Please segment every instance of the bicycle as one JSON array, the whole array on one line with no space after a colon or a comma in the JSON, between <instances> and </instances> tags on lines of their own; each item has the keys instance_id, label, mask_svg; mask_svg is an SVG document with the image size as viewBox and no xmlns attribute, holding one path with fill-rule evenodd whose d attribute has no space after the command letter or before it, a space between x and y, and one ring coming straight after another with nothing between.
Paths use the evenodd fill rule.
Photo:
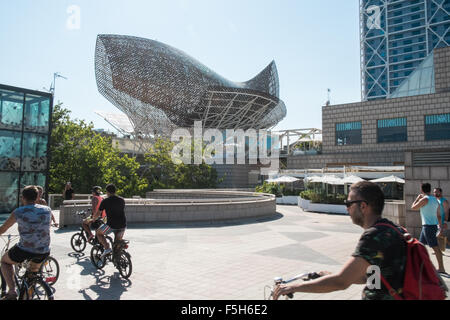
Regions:
<instances>
[{"instance_id":1,"label":"bicycle","mask_svg":"<svg viewBox=\"0 0 450 320\"><path fill-rule=\"evenodd\" d=\"M20 279L17 273L17 269L15 269L14 276L14 280L16 283L16 289L18 292L17 296L19 300L54 300L53 292L49 284L45 281L41 272L39 271L35 272L30 270L31 263L30 259L23 262L27 264L27 269ZM6 244L2 250L2 256L9 248L9 246L13 238L16 239L20 237L19 235L10 235L12 234L6 236L8 240L7 240ZM6 294L6 282L0 269L1 287L1 297L4 297ZM43 266L41 264L40 268Z\"/></svg>"},{"instance_id":2,"label":"bicycle","mask_svg":"<svg viewBox=\"0 0 450 320\"><path fill-rule=\"evenodd\" d=\"M99 244L96 234L90 241L87 240L89 237L85 229L81 226L79 229L79 232L75 233L71 238L70 242L72 248L75 252L80 253L84 251L89 242L92 246ZM91 214L92 210L90 208L86 210L77 211L75 214L79 216L84 219ZM91 229L95 230L105 222L100 218L91 224ZM107 240L111 244L113 244L113 241L111 237L107 236Z\"/></svg>"},{"instance_id":3,"label":"bicycle","mask_svg":"<svg viewBox=\"0 0 450 320\"><path fill-rule=\"evenodd\" d=\"M304 281L309 281L323 276L327 273L318 272L320 273L312 272L308 272L306 273L300 274L288 280L284 280L280 277L278 277L274 278L274 284L275 285L271 286L266 285L264 288L264 300L271 300L273 297L274 290L276 286L283 284L287 284L298 280L301 279ZM286 300L291 299L294 297L294 293L290 293L285 296ZM267 298L266 293L266 289L269 288L270 290L270 294Z\"/></svg>"},{"instance_id":4,"label":"bicycle","mask_svg":"<svg viewBox=\"0 0 450 320\"><path fill-rule=\"evenodd\" d=\"M59 279L60 269L58 261L52 256L48 256L42 263L40 267L39 272L44 280L52 287L57 281ZM26 271L29 267L29 261L25 261L15 266L16 270L15 269L17 276L21 279L25 275Z\"/></svg>"},{"instance_id":5,"label":"bicycle","mask_svg":"<svg viewBox=\"0 0 450 320\"><path fill-rule=\"evenodd\" d=\"M123 278L128 279L132 272L132 268L131 255L125 250L128 248L129 240L117 240L115 239L112 252L108 254L102 259L102 255L104 251L104 247L100 244L93 246L91 250L91 261L97 269L103 269L108 261L113 263L114 267L118 270L120 274Z\"/></svg>"}]
</instances>

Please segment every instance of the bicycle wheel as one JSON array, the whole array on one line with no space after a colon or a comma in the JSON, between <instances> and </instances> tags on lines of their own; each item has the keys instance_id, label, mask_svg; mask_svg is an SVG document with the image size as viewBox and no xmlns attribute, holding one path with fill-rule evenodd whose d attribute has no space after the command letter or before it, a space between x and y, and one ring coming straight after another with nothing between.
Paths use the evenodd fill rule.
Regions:
<instances>
[{"instance_id":1,"label":"bicycle wheel","mask_svg":"<svg viewBox=\"0 0 450 320\"><path fill-rule=\"evenodd\" d=\"M51 256L49 256L42 264L39 270L40 273L45 282L47 282L50 286L54 285L57 281L58 280L60 271L59 264L55 258Z\"/></svg>"},{"instance_id":2,"label":"bicycle wheel","mask_svg":"<svg viewBox=\"0 0 450 320\"><path fill-rule=\"evenodd\" d=\"M131 257L129 253L125 251L122 251L117 261L117 267L120 274L123 278L128 279L130 276L132 272L132 266Z\"/></svg>"},{"instance_id":3,"label":"bicycle wheel","mask_svg":"<svg viewBox=\"0 0 450 320\"><path fill-rule=\"evenodd\" d=\"M74 251L79 253L83 252L86 247L87 241L83 234L80 232L76 233L71 237L70 243L71 241L71 246Z\"/></svg>"},{"instance_id":4,"label":"bicycle wheel","mask_svg":"<svg viewBox=\"0 0 450 320\"><path fill-rule=\"evenodd\" d=\"M37 277L29 280L27 283L22 286L19 295L19 300L54 300L53 293L50 287L41 277Z\"/></svg>"},{"instance_id":5,"label":"bicycle wheel","mask_svg":"<svg viewBox=\"0 0 450 320\"><path fill-rule=\"evenodd\" d=\"M104 251L104 249L102 245L98 244L94 246L93 246L90 253L90 256L92 264L98 269L102 269L106 264L105 259L106 261L106 258L102 260L100 257Z\"/></svg>"}]
</instances>

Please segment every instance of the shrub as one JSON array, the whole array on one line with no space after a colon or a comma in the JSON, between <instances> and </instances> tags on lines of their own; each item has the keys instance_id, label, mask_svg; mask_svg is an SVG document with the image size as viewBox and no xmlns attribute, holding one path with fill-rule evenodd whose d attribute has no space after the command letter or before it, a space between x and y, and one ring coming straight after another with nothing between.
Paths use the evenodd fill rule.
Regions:
<instances>
[{"instance_id":1,"label":"shrub","mask_svg":"<svg viewBox=\"0 0 450 320\"><path fill-rule=\"evenodd\" d=\"M292 190L289 188L285 188L282 190L282 194L285 196L298 196L298 191L296 190Z\"/></svg>"},{"instance_id":2,"label":"shrub","mask_svg":"<svg viewBox=\"0 0 450 320\"><path fill-rule=\"evenodd\" d=\"M306 190L301 192L300 192L299 196L303 199L307 200L311 200L312 194L315 192L312 190Z\"/></svg>"},{"instance_id":3,"label":"shrub","mask_svg":"<svg viewBox=\"0 0 450 320\"><path fill-rule=\"evenodd\" d=\"M276 183L270 183L264 182L263 185L257 186L255 189L256 192L267 193L276 195L277 197L281 197L282 195L281 189L279 185Z\"/></svg>"},{"instance_id":4,"label":"shrub","mask_svg":"<svg viewBox=\"0 0 450 320\"><path fill-rule=\"evenodd\" d=\"M300 193L300 195L303 199L307 200L311 200L312 203L334 204L344 204L344 200L347 198L346 195L340 194L327 195L325 192L317 192L313 190L305 190Z\"/></svg>"}]
</instances>

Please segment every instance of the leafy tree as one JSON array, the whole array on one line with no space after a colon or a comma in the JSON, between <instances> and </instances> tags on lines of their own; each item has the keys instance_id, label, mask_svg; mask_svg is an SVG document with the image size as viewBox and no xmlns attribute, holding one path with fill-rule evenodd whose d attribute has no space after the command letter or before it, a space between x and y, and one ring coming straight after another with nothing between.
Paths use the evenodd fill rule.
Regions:
<instances>
[{"instance_id":1,"label":"leafy tree","mask_svg":"<svg viewBox=\"0 0 450 320\"><path fill-rule=\"evenodd\" d=\"M139 177L138 172L140 165L136 160L125 155L121 156L118 148L112 146L110 137L104 137L94 131L92 122L88 124L83 120L70 120L70 111L64 108L61 103L54 106L52 122L52 129L50 149L50 170L49 193L61 193L66 181L71 181L76 193L89 193L93 185L104 186L109 183L115 183L119 194L127 198L133 195L143 195L148 184L145 178Z\"/></svg>"},{"instance_id":2,"label":"leafy tree","mask_svg":"<svg viewBox=\"0 0 450 320\"><path fill-rule=\"evenodd\" d=\"M204 163L198 165L194 164L175 163L172 159L171 154L175 144L169 140L159 138L154 141L152 146L146 154L145 159L146 171L144 175L147 177L152 189L188 189L211 188L215 188L219 181L216 170L209 165ZM191 155L193 155L193 148L191 145Z\"/></svg>"}]
</instances>

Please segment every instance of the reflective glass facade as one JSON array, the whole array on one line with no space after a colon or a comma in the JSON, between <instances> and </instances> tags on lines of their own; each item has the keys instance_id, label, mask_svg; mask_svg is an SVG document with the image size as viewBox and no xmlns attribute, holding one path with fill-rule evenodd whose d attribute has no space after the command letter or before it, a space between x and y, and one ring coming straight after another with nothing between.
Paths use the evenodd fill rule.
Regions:
<instances>
[{"instance_id":1,"label":"reflective glass facade","mask_svg":"<svg viewBox=\"0 0 450 320\"><path fill-rule=\"evenodd\" d=\"M403 81L401 85L388 98L394 98L410 96L425 94L430 94L435 93L435 87L434 64L434 54L432 53L427 57L417 69L413 71L409 77Z\"/></svg>"},{"instance_id":2,"label":"reflective glass facade","mask_svg":"<svg viewBox=\"0 0 450 320\"><path fill-rule=\"evenodd\" d=\"M430 115L425 116L425 141L442 140L450 140L450 113L446 114Z\"/></svg>"},{"instance_id":3,"label":"reflective glass facade","mask_svg":"<svg viewBox=\"0 0 450 320\"><path fill-rule=\"evenodd\" d=\"M377 121L377 143L396 142L403 142L407 141L407 118L394 118L392 119L383 119Z\"/></svg>"},{"instance_id":4,"label":"reflective glass facade","mask_svg":"<svg viewBox=\"0 0 450 320\"><path fill-rule=\"evenodd\" d=\"M362 95L363 100L368 100L384 98L395 92L402 83L423 61L434 49L450 45L450 0L360 0L361 63Z\"/></svg>"},{"instance_id":5,"label":"reflective glass facade","mask_svg":"<svg viewBox=\"0 0 450 320\"><path fill-rule=\"evenodd\" d=\"M361 122L349 122L345 123L336 123L336 145L353 145L362 143L362 136L361 129L362 127Z\"/></svg>"},{"instance_id":6,"label":"reflective glass facade","mask_svg":"<svg viewBox=\"0 0 450 320\"><path fill-rule=\"evenodd\" d=\"M32 184L47 187L48 159L47 155L48 151L52 108L52 94L38 92L20 88L0 85L0 213L9 213L19 205L19 192L24 186Z\"/></svg>"}]
</instances>

